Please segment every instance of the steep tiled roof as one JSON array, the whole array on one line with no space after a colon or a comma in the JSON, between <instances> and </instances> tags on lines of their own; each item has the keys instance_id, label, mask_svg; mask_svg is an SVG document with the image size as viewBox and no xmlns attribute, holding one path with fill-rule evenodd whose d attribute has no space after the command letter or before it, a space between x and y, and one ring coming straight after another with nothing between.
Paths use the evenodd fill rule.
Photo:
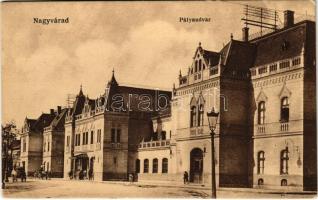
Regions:
<instances>
[{"instance_id":1,"label":"steep tiled roof","mask_svg":"<svg viewBox=\"0 0 318 200\"><path fill-rule=\"evenodd\" d=\"M146 107L147 103L141 103L149 99L150 103L149 107L151 111L149 112L152 112L158 108L157 101L158 103L158 95L165 95L167 99L167 103L169 104L171 97L171 92L169 91L155 90L152 89L138 88L126 86L113 86L110 90L110 94L108 98L107 108L111 111L112 110L111 105L122 98L124 103L123 104L125 109L127 109L127 105L129 105L131 110L134 111L146 111L139 108L142 107L142 108ZM164 98L160 98L159 101L160 106L162 107L164 106L166 102ZM122 97L119 97L114 100L115 95L118 95ZM144 97L141 96L143 95Z\"/></svg>"},{"instance_id":2,"label":"steep tiled roof","mask_svg":"<svg viewBox=\"0 0 318 200\"><path fill-rule=\"evenodd\" d=\"M231 40L230 43L226 49L227 52L226 59L224 62L225 66L223 70L225 72L234 72L232 71L239 72L237 71L244 72L248 72L249 68L253 66L254 59L255 47L254 45L247 42L244 42L235 40Z\"/></svg>"},{"instance_id":3,"label":"steep tiled roof","mask_svg":"<svg viewBox=\"0 0 318 200\"><path fill-rule=\"evenodd\" d=\"M258 39L252 40L251 43L255 44L257 53L255 59L255 66L266 64L277 61L294 57L300 54L304 45L306 37L306 23L300 23L290 28L279 30L273 33L264 36Z\"/></svg>"},{"instance_id":4,"label":"steep tiled roof","mask_svg":"<svg viewBox=\"0 0 318 200\"><path fill-rule=\"evenodd\" d=\"M35 119L30 119L26 118L25 121L25 122L28 126L28 128L29 126L32 131L34 125L37 120Z\"/></svg>"},{"instance_id":5,"label":"steep tiled roof","mask_svg":"<svg viewBox=\"0 0 318 200\"><path fill-rule=\"evenodd\" d=\"M52 114L42 113L39 118L35 122L33 127L35 131L42 132L44 127L46 127L50 125L55 116L55 114Z\"/></svg>"},{"instance_id":6,"label":"steep tiled roof","mask_svg":"<svg viewBox=\"0 0 318 200\"><path fill-rule=\"evenodd\" d=\"M62 112L55 116L55 117L52 121L50 125L51 127L52 125L53 129L58 129L56 130L64 129L65 118L66 114L68 111L68 109L67 108L63 109L60 111Z\"/></svg>"},{"instance_id":7,"label":"steep tiled roof","mask_svg":"<svg viewBox=\"0 0 318 200\"><path fill-rule=\"evenodd\" d=\"M211 66L214 66L218 64L219 60L219 53L211 51L205 50L203 48L202 54L207 63L210 63Z\"/></svg>"}]
</instances>

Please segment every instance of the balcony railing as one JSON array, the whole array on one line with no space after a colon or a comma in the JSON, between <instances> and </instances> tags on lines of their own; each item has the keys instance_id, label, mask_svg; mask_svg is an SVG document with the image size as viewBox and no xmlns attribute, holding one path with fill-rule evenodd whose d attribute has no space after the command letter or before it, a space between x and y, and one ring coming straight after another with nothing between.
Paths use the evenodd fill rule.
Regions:
<instances>
[{"instance_id":1,"label":"balcony railing","mask_svg":"<svg viewBox=\"0 0 318 200\"><path fill-rule=\"evenodd\" d=\"M254 79L264 77L269 75L287 71L303 67L303 56L299 56L289 59L283 60L265 65L254 67L251 70L250 68L252 79Z\"/></svg>"},{"instance_id":2,"label":"balcony railing","mask_svg":"<svg viewBox=\"0 0 318 200\"><path fill-rule=\"evenodd\" d=\"M140 149L149 148L167 147L171 146L170 145L170 140L160 140L156 141L142 142L139 145L139 147Z\"/></svg>"},{"instance_id":3,"label":"balcony railing","mask_svg":"<svg viewBox=\"0 0 318 200\"><path fill-rule=\"evenodd\" d=\"M204 126L193 127L178 129L177 132L177 138L181 138L198 137L203 136L210 135L210 131L211 132L208 126L206 125ZM218 133L219 131L219 127L218 125L214 133Z\"/></svg>"},{"instance_id":4,"label":"balcony railing","mask_svg":"<svg viewBox=\"0 0 318 200\"><path fill-rule=\"evenodd\" d=\"M254 133L259 134L271 134L282 133L295 132L299 132L303 131L303 120L294 120L287 122L283 122L267 123L260 125L255 125L254 128Z\"/></svg>"},{"instance_id":5,"label":"balcony railing","mask_svg":"<svg viewBox=\"0 0 318 200\"><path fill-rule=\"evenodd\" d=\"M89 151L100 150L101 148L101 144L99 143L95 143L97 144L91 144L76 146L74 147L74 151L77 152L84 152Z\"/></svg>"},{"instance_id":6,"label":"balcony railing","mask_svg":"<svg viewBox=\"0 0 318 200\"><path fill-rule=\"evenodd\" d=\"M286 123L281 123L281 131L283 132L287 132L289 129L289 123L288 122Z\"/></svg>"}]
</instances>

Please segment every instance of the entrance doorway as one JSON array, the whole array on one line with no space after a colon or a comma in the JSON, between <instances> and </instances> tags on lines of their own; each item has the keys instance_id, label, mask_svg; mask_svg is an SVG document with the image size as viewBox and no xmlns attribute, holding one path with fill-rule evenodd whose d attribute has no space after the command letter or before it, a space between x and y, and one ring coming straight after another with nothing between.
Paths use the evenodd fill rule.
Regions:
<instances>
[{"instance_id":1,"label":"entrance doorway","mask_svg":"<svg viewBox=\"0 0 318 200\"><path fill-rule=\"evenodd\" d=\"M194 148L190 153L190 182L197 183L202 183L203 167L203 152L202 150L198 148Z\"/></svg>"}]
</instances>

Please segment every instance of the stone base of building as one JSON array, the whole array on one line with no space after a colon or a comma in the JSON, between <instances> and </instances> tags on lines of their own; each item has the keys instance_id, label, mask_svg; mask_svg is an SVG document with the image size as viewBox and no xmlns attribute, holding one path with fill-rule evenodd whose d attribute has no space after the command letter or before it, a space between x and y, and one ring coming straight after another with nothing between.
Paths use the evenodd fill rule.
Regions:
<instances>
[{"instance_id":1,"label":"stone base of building","mask_svg":"<svg viewBox=\"0 0 318 200\"><path fill-rule=\"evenodd\" d=\"M253 188L275 189L290 191L288 190L298 191L302 191L304 190L303 181L303 176L299 175L255 175L254 178L253 184Z\"/></svg>"},{"instance_id":2,"label":"stone base of building","mask_svg":"<svg viewBox=\"0 0 318 200\"><path fill-rule=\"evenodd\" d=\"M111 180L112 181L124 181L128 180L128 177L127 173L110 173L104 172L103 175L103 181Z\"/></svg>"}]
</instances>

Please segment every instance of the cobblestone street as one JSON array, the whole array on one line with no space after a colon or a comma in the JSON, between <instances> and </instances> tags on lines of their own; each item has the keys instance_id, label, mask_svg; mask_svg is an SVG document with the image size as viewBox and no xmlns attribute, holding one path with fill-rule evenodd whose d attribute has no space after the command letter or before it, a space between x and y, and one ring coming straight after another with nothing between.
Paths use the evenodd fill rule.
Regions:
<instances>
[{"instance_id":1,"label":"cobblestone street","mask_svg":"<svg viewBox=\"0 0 318 200\"><path fill-rule=\"evenodd\" d=\"M57 179L53 180L29 180L25 183L17 182L19 183L8 183L3 193L4 197L15 198L65 198L69 197L86 198L123 198L127 197L134 198L210 198L210 191L206 188L182 187L174 186L168 187L168 186L142 185L135 183L131 184L129 183L115 182L116 183L107 182L71 181L67 181ZM316 195L312 193L301 194L297 193L288 194L284 194L272 192L264 193L266 192L236 191L232 191L228 189L224 190L221 189L217 194L219 198L314 198Z\"/></svg>"}]
</instances>

